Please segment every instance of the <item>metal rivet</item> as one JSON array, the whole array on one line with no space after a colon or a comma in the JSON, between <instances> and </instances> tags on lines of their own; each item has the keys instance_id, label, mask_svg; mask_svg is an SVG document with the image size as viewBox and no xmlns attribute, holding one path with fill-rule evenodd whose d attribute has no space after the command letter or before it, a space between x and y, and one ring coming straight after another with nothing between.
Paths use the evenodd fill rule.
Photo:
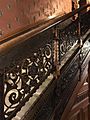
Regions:
<instances>
[{"instance_id":1,"label":"metal rivet","mask_svg":"<svg viewBox=\"0 0 90 120\"><path fill-rule=\"evenodd\" d=\"M3 34L3 33L1 29L0 30L0 38Z\"/></svg>"},{"instance_id":2,"label":"metal rivet","mask_svg":"<svg viewBox=\"0 0 90 120\"><path fill-rule=\"evenodd\" d=\"M7 26L10 30L11 28L11 24L9 23L8 22Z\"/></svg>"},{"instance_id":3,"label":"metal rivet","mask_svg":"<svg viewBox=\"0 0 90 120\"><path fill-rule=\"evenodd\" d=\"M33 17L34 23L36 19L36 18L34 15Z\"/></svg>"},{"instance_id":4,"label":"metal rivet","mask_svg":"<svg viewBox=\"0 0 90 120\"><path fill-rule=\"evenodd\" d=\"M1 9L0 12L0 18L3 14L2 10Z\"/></svg>"},{"instance_id":5,"label":"metal rivet","mask_svg":"<svg viewBox=\"0 0 90 120\"><path fill-rule=\"evenodd\" d=\"M15 19L18 23L19 21L19 17L15 17Z\"/></svg>"},{"instance_id":6,"label":"metal rivet","mask_svg":"<svg viewBox=\"0 0 90 120\"><path fill-rule=\"evenodd\" d=\"M11 4L8 4L7 7L9 9L11 9Z\"/></svg>"}]
</instances>

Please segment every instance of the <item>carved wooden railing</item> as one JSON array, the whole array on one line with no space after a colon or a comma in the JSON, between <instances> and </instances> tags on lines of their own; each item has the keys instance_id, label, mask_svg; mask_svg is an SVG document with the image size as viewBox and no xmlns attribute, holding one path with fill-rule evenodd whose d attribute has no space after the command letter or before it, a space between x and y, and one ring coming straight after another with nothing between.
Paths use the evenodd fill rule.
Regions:
<instances>
[{"instance_id":1,"label":"carved wooden railing","mask_svg":"<svg viewBox=\"0 0 90 120\"><path fill-rule=\"evenodd\" d=\"M9 120L13 118L16 114L25 104L33 95L43 82L52 74L55 85L53 90L55 90L53 94L50 99L52 104L49 109L49 105L50 101L48 99L48 105L45 112L47 112L47 110L49 115L49 111L50 109L51 111L55 113L54 119L56 120L60 119L60 118L71 95L78 81L76 80L80 80L80 75L82 71L81 67L82 63L89 51L89 48L85 54L82 54L82 48L83 44L90 35L89 27L90 29L89 22L90 17L89 15L90 11L87 12L83 14L80 14L81 11L89 7L90 5L85 6L74 11L66 15L62 16L63 17L58 16L50 20L47 20L43 22L35 27L29 28L24 31L22 31L13 36L12 35L7 38L4 38L0 43L0 98L0 120L5 120L3 119ZM34 120L34 119L38 120L38 116L40 116L42 112L43 114L43 108L41 108L42 111L33 117L33 114L30 120ZM75 14L79 14L78 15L77 19L73 21L72 18ZM79 77L79 79L73 79L76 75L76 73ZM55 111L59 110L58 115ZM51 100L53 97L54 97L54 100ZM67 94L66 96L64 95ZM24 120L26 119L25 117Z\"/></svg>"}]
</instances>

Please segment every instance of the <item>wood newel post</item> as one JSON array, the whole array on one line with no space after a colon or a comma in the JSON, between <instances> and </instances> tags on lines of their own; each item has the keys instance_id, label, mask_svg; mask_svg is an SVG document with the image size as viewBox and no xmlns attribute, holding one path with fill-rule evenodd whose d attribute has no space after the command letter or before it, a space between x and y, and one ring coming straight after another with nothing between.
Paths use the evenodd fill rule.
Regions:
<instances>
[{"instance_id":1,"label":"wood newel post","mask_svg":"<svg viewBox=\"0 0 90 120\"><path fill-rule=\"evenodd\" d=\"M0 73L0 120L4 120L4 85L3 81L4 75L3 73Z\"/></svg>"}]
</instances>

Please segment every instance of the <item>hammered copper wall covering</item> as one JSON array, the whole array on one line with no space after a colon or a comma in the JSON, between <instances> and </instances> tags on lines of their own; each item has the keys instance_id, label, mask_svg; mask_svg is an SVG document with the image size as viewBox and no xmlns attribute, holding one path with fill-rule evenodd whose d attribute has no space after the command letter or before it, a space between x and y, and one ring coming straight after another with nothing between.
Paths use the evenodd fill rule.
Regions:
<instances>
[{"instance_id":1,"label":"hammered copper wall covering","mask_svg":"<svg viewBox=\"0 0 90 120\"><path fill-rule=\"evenodd\" d=\"M49 16L53 16L51 15L63 12L66 13L70 11L71 9L71 0L0 0L0 38L1 38L12 32L24 27L25 26L29 24L33 24L43 19L45 19Z\"/></svg>"}]
</instances>

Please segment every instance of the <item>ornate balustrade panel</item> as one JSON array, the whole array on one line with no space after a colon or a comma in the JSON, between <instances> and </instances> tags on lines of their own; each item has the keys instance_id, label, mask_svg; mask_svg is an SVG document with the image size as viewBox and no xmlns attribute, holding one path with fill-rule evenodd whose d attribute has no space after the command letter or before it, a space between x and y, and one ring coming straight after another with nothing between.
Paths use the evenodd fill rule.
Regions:
<instances>
[{"instance_id":1,"label":"ornate balustrade panel","mask_svg":"<svg viewBox=\"0 0 90 120\"><path fill-rule=\"evenodd\" d=\"M87 55L90 51L90 42L87 40L84 44L81 50L81 58L82 64L85 59Z\"/></svg>"},{"instance_id":2,"label":"ornate balustrade panel","mask_svg":"<svg viewBox=\"0 0 90 120\"><path fill-rule=\"evenodd\" d=\"M78 23L82 24L81 25L81 33L84 34L89 28L88 24L85 20L87 15L88 20L89 22L89 18L88 16L89 14L84 15L86 16L81 16L82 22L78 20L72 21L71 17L75 14L74 13L70 15L69 15L62 20L62 22L55 21L57 22L56 24L51 20L52 25L48 27L49 24L45 25L49 28L45 28L44 24L42 28L37 30L37 34L32 32L31 36L27 38L24 37L25 41L24 41L16 44L16 42L14 47L9 46L8 49L7 48L7 43L9 43L9 39L6 43L0 43L2 44L2 48L6 46L5 50L6 48L7 50L2 53L1 53L0 58L0 70L4 76L2 78L0 77L1 82L4 86L4 116L6 120L9 120L13 118L16 114L25 104L33 95L39 87L47 78L50 74L51 73L56 74L54 79L57 79L54 88L56 88L56 91L52 90L55 92L55 101L54 99L55 104L49 107L54 106L53 108L59 105L59 111L55 116L55 120L56 120L60 119L56 117L61 116L70 97L79 79L80 72L78 73L79 69L81 69L81 65L83 62L86 56L85 55L89 52L83 46L82 49L78 42L80 39L78 35ZM77 52L74 53L74 50L73 53L73 58L68 59L63 67L60 70L60 64L57 64L62 61L63 61L66 56L67 53L71 51L71 49L76 43L77 45ZM71 23L66 26L63 29L59 26L62 26L65 21L65 20L70 19ZM53 37L53 28L55 32ZM59 74L57 74L57 69L59 70ZM1 93L0 91L0 96L1 94L3 97L3 92ZM73 79L74 77L78 79ZM45 103L45 105L48 104L49 103ZM50 101L52 100L49 97ZM57 20L59 20L58 17ZM11 42L10 45L12 45ZM13 44L12 40L11 41ZM3 109L3 104L2 107Z\"/></svg>"},{"instance_id":3,"label":"ornate balustrade panel","mask_svg":"<svg viewBox=\"0 0 90 120\"><path fill-rule=\"evenodd\" d=\"M67 104L70 97L79 79L78 68L79 70L79 61L78 63L79 59L79 55L77 52L77 54L70 63L67 68L66 67L64 71L65 72L61 71L61 75L59 79L58 78L56 93L56 107L57 105L55 112L55 120L59 120L66 106L66 104Z\"/></svg>"},{"instance_id":4,"label":"ornate balustrade panel","mask_svg":"<svg viewBox=\"0 0 90 120\"><path fill-rule=\"evenodd\" d=\"M88 41L86 41L82 48L80 48L82 49L78 51L77 55L74 57L70 63L69 65L68 63L68 67L63 70L62 68L61 73L61 74L59 79L58 79L56 91L56 107L57 105L55 112L55 118L53 119L58 120L60 120L63 113L72 93L78 82L79 81L83 80L81 78L81 77L87 65L88 65L90 53L90 42ZM81 53L81 50L83 51Z\"/></svg>"},{"instance_id":5,"label":"ornate balustrade panel","mask_svg":"<svg viewBox=\"0 0 90 120\"><path fill-rule=\"evenodd\" d=\"M78 41L78 36L77 31L78 25L78 21L77 20L72 22L68 25L68 26L61 30L59 30L59 41L60 51L59 49L60 55L60 60L62 60L67 52L71 49L74 44Z\"/></svg>"},{"instance_id":6,"label":"ornate balustrade panel","mask_svg":"<svg viewBox=\"0 0 90 120\"><path fill-rule=\"evenodd\" d=\"M88 63L88 62L87 60L87 64L82 65L83 63L86 59L86 58L90 51L90 43L88 39L84 44L82 48L81 49L80 53L80 57L81 69L80 67L81 71L81 75L82 74Z\"/></svg>"},{"instance_id":7,"label":"ornate balustrade panel","mask_svg":"<svg viewBox=\"0 0 90 120\"><path fill-rule=\"evenodd\" d=\"M48 33L46 32L41 35L35 37L32 42L32 40L26 43L25 42L26 47L25 45L23 48L24 49L25 47L25 53L24 53L22 53L22 49L17 47L18 48L13 50L10 52L10 56L12 56L12 61L10 57L10 61L9 66L6 64L7 65L4 70L5 71L4 74L4 111L5 119L9 120L16 115L16 114L30 97L34 96L33 95L39 87L45 80L50 74L52 72L53 62L53 52L51 35L49 39L49 35L47 36L46 36ZM35 43L37 37L38 37L40 45L39 43L39 45ZM15 56L16 55L17 58L13 59L13 52ZM30 48L26 45L30 42ZM5 60L6 56L4 59L2 56L2 60ZM33 44L35 45L35 48L34 48L31 47L32 46L34 47ZM26 52L26 55L21 56L23 55L21 54L25 54ZM43 38L45 34L46 38ZM19 55L20 58L18 58L18 53ZM17 51L17 49L20 50L21 51ZM46 41L42 41L46 39ZM1 61L2 63L5 61ZM50 34L50 30L49 33ZM41 44L40 42L41 40ZM32 50L30 49L32 48ZM7 59L9 59L8 57Z\"/></svg>"},{"instance_id":8,"label":"ornate balustrade panel","mask_svg":"<svg viewBox=\"0 0 90 120\"><path fill-rule=\"evenodd\" d=\"M70 83L71 85L74 81L73 77L74 79L76 75L77 74L79 66L79 54L77 54L70 63L70 65L69 63L67 69L66 67L63 74L63 70L61 71L61 75L57 83L57 88L56 93L59 99L61 99L62 95L63 97L64 92L70 85Z\"/></svg>"}]
</instances>

